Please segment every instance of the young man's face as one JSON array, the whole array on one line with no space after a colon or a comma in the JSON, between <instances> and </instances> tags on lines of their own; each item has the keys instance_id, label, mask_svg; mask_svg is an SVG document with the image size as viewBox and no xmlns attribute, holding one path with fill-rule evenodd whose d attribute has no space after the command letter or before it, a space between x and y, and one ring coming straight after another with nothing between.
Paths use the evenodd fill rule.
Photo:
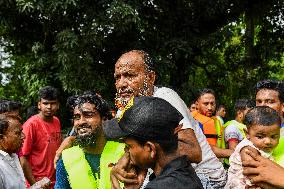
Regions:
<instances>
[{"instance_id":1,"label":"young man's face","mask_svg":"<svg viewBox=\"0 0 284 189\"><path fill-rule=\"evenodd\" d=\"M197 107L199 113L208 117L211 117L213 114L215 110L216 106L215 100L215 96L213 94L209 93L206 93L199 97L199 98L196 103Z\"/></svg>"},{"instance_id":2,"label":"young man's face","mask_svg":"<svg viewBox=\"0 0 284 189\"><path fill-rule=\"evenodd\" d=\"M132 164L138 167L143 169L150 168L153 163L150 157L150 152L151 152L149 148L141 145L136 141L130 138L125 138L124 141L128 150L130 154L130 159Z\"/></svg>"},{"instance_id":3,"label":"young man's face","mask_svg":"<svg viewBox=\"0 0 284 189\"><path fill-rule=\"evenodd\" d=\"M38 103L38 108L40 111L42 115L43 116L48 118L53 117L56 112L59 108L59 102L56 100L51 100L41 99Z\"/></svg>"},{"instance_id":4,"label":"young man's face","mask_svg":"<svg viewBox=\"0 0 284 189\"><path fill-rule=\"evenodd\" d=\"M197 105L194 103L193 105L192 103L189 109L190 112L197 111Z\"/></svg>"},{"instance_id":5,"label":"young man's face","mask_svg":"<svg viewBox=\"0 0 284 189\"><path fill-rule=\"evenodd\" d=\"M282 117L284 110L284 103L280 101L279 96L279 95L278 91L267 89L262 89L258 91L256 95L256 106L267 106L279 112L280 116Z\"/></svg>"},{"instance_id":6,"label":"young man's face","mask_svg":"<svg viewBox=\"0 0 284 189\"><path fill-rule=\"evenodd\" d=\"M115 80L115 84L117 91L117 101L123 105L126 105L130 98L134 96L148 96L152 95L150 91L152 90L154 84L155 76L154 72L150 72L146 71L145 64L140 54L134 52L130 52L121 56L115 65L115 71L114 76Z\"/></svg>"},{"instance_id":7,"label":"young man's face","mask_svg":"<svg viewBox=\"0 0 284 189\"><path fill-rule=\"evenodd\" d=\"M23 141L25 137L24 133L22 131L22 127L20 122L16 119L9 119L9 126L3 137L3 144L5 145L5 149L7 149L7 153L11 154L12 153L16 153L21 147L23 143Z\"/></svg>"},{"instance_id":8,"label":"young man's face","mask_svg":"<svg viewBox=\"0 0 284 189\"><path fill-rule=\"evenodd\" d=\"M221 107L216 114L217 116L217 114L223 118L226 116L226 109L223 107Z\"/></svg>"},{"instance_id":9,"label":"young man's face","mask_svg":"<svg viewBox=\"0 0 284 189\"><path fill-rule=\"evenodd\" d=\"M73 119L74 127L78 137L79 139L80 137L81 141L87 145L88 142L95 142L89 140L96 140L97 136L101 134L102 130L102 121L101 117L94 104L89 103L85 103L83 104L75 107L73 114Z\"/></svg>"},{"instance_id":10,"label":"young man's face","mask_svg":"<svg viewBox=\"0 0 284 189\"><path fill-rule=\"evenodd\" d=\"M256 147L265 152L272 152L273 149L278 145L280 134L280 128L279 124L275 124L268 126L256 125L252 125L248 130L247 138L253 143Z\"/></svg>"},{"instance_id":11,"label":"young man's face","mask_svg":"<svg viewBox=\"0 0 284 189\"><path fill-rule=\"evenodd\" d=\"M239 110L237 113L237 115L241 123L243 123L243 122L245 118L245 116L247 113L251 108L247 108L243 110Z\"/></svg>"}]
</instances>

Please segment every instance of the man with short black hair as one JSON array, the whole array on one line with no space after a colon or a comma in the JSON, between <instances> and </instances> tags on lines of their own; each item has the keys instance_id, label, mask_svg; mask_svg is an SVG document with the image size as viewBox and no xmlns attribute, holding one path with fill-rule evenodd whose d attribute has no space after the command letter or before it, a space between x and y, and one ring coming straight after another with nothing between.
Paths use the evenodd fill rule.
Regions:
<instances>
[{"instance_id":1,"label":"man with short black hair","mask_svg":"<svg viewBox=\"0 0 284 189\"><path fill-rule=\"evenodd\" d=\"M4 114L8 115L6 114L17 116L20 118L19 112L21 107L22 107L22 104L18 102L12 100L8 100L4 99L2 100L0 100L0 114Z\"/></svg>"},{"instance_id":2,"label":"man with short black hair","mask_svg":"<svg viewBox=\"0 0 284 189\"><path fill-rule=\"evenodd\" d=\"M48 177L51 181L51 188L53 188L55 181L55 170L53 164L53 160L55 156L56 151L60 145L61 141L61 127L59 119L55 115L55 114L59 107L58 97L58 93L55 88L50 86L46 86L39 90L38 99L38 105L39 113L33 116L26 121L23 126L23 131L26 136L23 146L21 151L23 156L20 157L21 163L24 165L30 165L28 166L23 166L25 174L30 185L34 184L37 181L44 177Z\"/></svg>"},{"instance_id":3,"label":"man with short black hair","mask_svg":"<svg viewBox=\"0 0 284 189\"><path fill-rule=\"evenodd\" d=\"M77 189L85 188L102 189L110 189L110 171L109 164L117 161L124 154L124 144L112 141L107 142L102 129L102 122L110 116L109 105L99 96L95 93L85 93L82 95L76 95L68 98L67 102L67 106L73 114L73 121L75 132L75 139L73 147L63 150L61 157L57 163L56 170L56 180L55 189L70 189L68 188Z\"/></svg>"},{"instance_id":4,"label":"man with short black hair","mask_svg":"<svg viewBox=\"0 0 284 189\"><path fill-rule=\"evenodd\" d=\"M245 132L244 130L246 127L243 123L245 116L248 111L255 106L255 104L252 100L246 99L238 99L235 104L235 109L234 107L235 113L235 119L227 122L224 126L225 130L224 132L227 148L234 150L238 143L243 140L244 137L245 139Z\"/></svg>"},{"instance_id":5,"label":"man with short black hair","mask_svg":"<svg viewBox=\"0 0 284 189\"><path fill-rule=\"evenodd\" d=\"M277 80L273 80L267 79L269 80L264 80L257 82L256 87L256 106L268 106L278 112L281 118L281 128L284 128L284 120L283 116L284 112L284 85L283 81ZM281 132L283 132L282 134L284 135L284 131Z\"/></svg>"},{"instance_id":6,"label":"man with short black hair","mask_svg":"<svg viewBox=\"0 0 284 189\"><path fill-rule=\"evenodd\" d=\"M183 117L171 104L161 98L151 97L135 97L129 101L129 102L120 118L107 121L104 126L104 132L109 138L116 139L122 139L125 143L128 150L131 161L134 165L142 169L152 168L156 177L146 185L145 189L169 189L174 187L181 189L196 189L203 188L201 183L193 169L187 156L186 155L180 156L178 150L178 137L175 131ZM116 178L112 175L113 182L117 182Z\"/></svg>"}]
</instances>

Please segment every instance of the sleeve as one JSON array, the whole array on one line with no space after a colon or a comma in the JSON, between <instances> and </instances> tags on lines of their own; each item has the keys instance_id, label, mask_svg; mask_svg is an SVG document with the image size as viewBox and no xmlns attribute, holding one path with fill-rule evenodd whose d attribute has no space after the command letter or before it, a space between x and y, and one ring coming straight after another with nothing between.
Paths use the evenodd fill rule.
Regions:
<instances>
[{"instance_id":1,"label":"sleeve","mask_svg":"<svg viewBox=\"0 0 284 189\"><path fill-rule=\"evenodd\" d=\"M164 87L160 88L158 88L155 92L153 96L161 98L165 100L171 104L174 107L182 114L183 118L180 122L180 124L183 124L183 129L187 129L189 128L195 130L196 127L199 127L198 123L196 122L192 116L193 115L190 115L187 107L185 103L176 92L171 89Z\"/></svg>"},{"instance_id":2,"label":"sleeve","mask_svg":"<svg viewBox=\"0 0 284 189\"><path fill-rule=\"evenodd\" d=\"M55 189L71 189L68 178L67 172L64 166L62 158L60 158L57 163L56 168L56 182L54 188Z\"/></svg>"},{"instance_id":3,"label":"sleeve","mask_svg":"<svg viewBox=\"0 0 284 189\"><path fill-rule=\"evenodd\" d=\"M227 142L232 139L237 139L239 142L240 138L240 134L238 129L235 125L231 124L229 125L225 128L225 141Z\"/></svg>"},{"instance_id":4,"label":"sleeve","mask_svg":"<svg viewBox=\"0 0 284 189\"><path fill-rule=\"evenodd\" d=\"M33 130L34 124L30 122L26 122L25 124L24 122L23 128L23 132L25 135L25 137L22 148L21 147L21 152L18 154L21 154L23 156L28 156L31 152L35 138Z\"/></svg>"}]
</instances>

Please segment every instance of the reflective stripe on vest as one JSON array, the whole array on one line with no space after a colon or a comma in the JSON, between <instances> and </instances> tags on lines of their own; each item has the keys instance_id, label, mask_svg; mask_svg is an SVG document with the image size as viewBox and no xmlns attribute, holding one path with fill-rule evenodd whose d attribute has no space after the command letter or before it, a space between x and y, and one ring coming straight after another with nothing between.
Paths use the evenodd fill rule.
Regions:
<instances>
[{"instance_id":1,"label":"reflective stripe on vest","mask_svg":"<svg viewBox=\"0 0 284 189\"><path fill-rule=\"evenodd\" d=\"M70 185L72 189L82 189L80 188L89 189L111 189L110 174L111 169L109 166L110 163L116 163L119 159L124 153L124 144L112 141L108 141L105 146L102 154L100 160L100 179L98 179L98 175L93 176L90 166L85 158L83 150L77 146L67 149L62 152L62 157L65 168L67 172Z\"/></svg>"},{"instance_id":2,"label":"reflective stripe on vest","mask_svg":"<svg viewBox=\"0 0 284 189\"><path fill-rule=\"evenodd\" d=\"M223 136L224 131L223 127L220 121L217 117L212 117L212 118L214 121L214 123L217 135L218 135L217 144L218 147L224 149L225 149L225 145L224 134Z\"/></svg>"}]
</instances>

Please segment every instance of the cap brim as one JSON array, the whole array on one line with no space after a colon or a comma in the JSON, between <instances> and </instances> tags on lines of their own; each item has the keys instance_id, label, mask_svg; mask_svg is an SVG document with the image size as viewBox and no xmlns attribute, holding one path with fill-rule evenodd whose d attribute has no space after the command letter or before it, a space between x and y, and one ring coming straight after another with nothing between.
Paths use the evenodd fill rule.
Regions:
<instances>
[{"instance_id":1,"label":"cap brim","mask_svg":"<svg viewBox=\"0 0 284 189\"><path fill-rule=\"evenodd\" d=\"M123 137L125 137L129 134L125 132L120 128L120 127L118 123L118 119L117 118L113 118L115 119L108 120L103 123L103 130L106 138L109 139L119 139Z\"/></svg>"}]
</instances>

